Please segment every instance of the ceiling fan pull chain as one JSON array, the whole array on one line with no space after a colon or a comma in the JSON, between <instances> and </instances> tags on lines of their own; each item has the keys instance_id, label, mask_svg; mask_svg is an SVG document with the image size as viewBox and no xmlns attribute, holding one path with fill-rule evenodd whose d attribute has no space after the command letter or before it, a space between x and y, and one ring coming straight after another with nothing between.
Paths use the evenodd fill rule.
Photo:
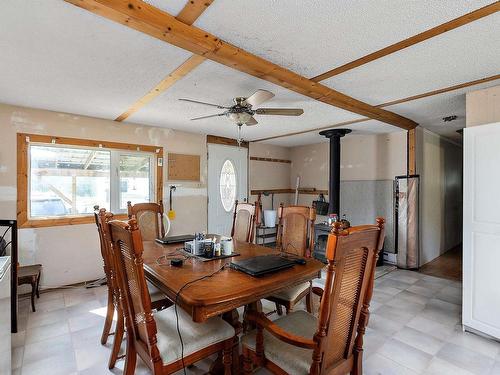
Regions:
<instances>
[{"instance_id":1,"label":"ceiling fan pull chain","mask_svg":"<svg viewBox=\"0 0 500 375\"><path fill-rule=\"evenodd\" d=\"M241 137L241 131L242 125L240 124L238 124L238 134L237 141L239 150L241 147L242 138Z\"/></svg>"}]
</instances>

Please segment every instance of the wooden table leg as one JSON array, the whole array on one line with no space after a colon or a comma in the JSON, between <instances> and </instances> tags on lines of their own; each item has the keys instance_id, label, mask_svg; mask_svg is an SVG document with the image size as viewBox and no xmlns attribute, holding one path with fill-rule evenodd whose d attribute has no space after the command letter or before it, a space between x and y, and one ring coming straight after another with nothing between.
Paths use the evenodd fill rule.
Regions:
<instances>
[{"instance_id":1,"label":"wooden table leg","mask_svg":"<svg viewBox=\"0 0 500 375\"><path fill-rule=\"evenodd\" d=\"M233 347L232 366L232 374L241 374L240 364L239 341L238 335L242 332L242 325L239 319L239 312L235 309L221 315L223 319L234 327L236 334L234 341ZM221 353L219 355L212 365L209 371L211 375L212 374L224 374L224 368Z\"/></svg>"},{"instance_id":2,"label":"wooden table leg","mask_svg":"<svg viewBox=\"0 0 500 375\"><path fill-rule=\"evenodd\" d=\"M36 288L36 279L32 279L31 284L32 291L31 292L31 301L32 311L34 312L36 311L35 306L35 302Z\"/></svg>"},{"instance_id":3,"label":"wooden table leg","mask_svg":"<svg viewBox=\"0 0 500 375\"><path fill-rule=\"evenodd\" d=\"M37 298L40 298L39 287L41 275L41 272L39 272L37 277L36 286L36 294Z\"/></svg>"},{"instance_id":4,"label":"wooden table leg","mask_svg":"<svg viewBox=\"0 0 500 375\"><path fill-rule=\"evenodd\" d=\"M262 304L261 300L259 300L257 301L252 303L245 306L245 311L251 311L262 312ZM244 329L245 327L245 332L250 330L255 329L255 324L244 321L243 323Z\"/></svg>"}]
</instances>

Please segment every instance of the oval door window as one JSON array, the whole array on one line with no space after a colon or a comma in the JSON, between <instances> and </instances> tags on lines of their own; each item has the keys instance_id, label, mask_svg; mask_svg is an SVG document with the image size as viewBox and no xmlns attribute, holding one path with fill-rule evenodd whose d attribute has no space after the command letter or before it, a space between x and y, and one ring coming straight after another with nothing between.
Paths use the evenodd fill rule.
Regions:
<instances>
[{"instance_id":1,"label":"oval door window","mask_svg":"<svg viewBox=\"0 0 500 375\"><path fill-rule=\"evenodd\" d=\"M233 208L236 197L236 171L233 164L230 160L226 160L223 164L220 174L220 196L222 204L226 212L230 212Z\"/></svg>"}]
</instances>

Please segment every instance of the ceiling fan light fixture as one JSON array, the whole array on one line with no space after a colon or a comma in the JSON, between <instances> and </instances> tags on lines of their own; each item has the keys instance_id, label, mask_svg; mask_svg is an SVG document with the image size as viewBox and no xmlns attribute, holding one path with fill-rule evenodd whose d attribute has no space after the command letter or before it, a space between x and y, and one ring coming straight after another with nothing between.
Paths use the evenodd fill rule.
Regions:
<instances>
[{"instance_id":1,"label":"ceiling fan light fixture","mask_svg":"<svg viewBox=\"0 0 500 375\"><path fill-rule=\"evenodd\" d=\"M246 112L230 112L232 113L228 113L227 115L230 119L239 124L243 124L249 121L252 117L252 115Z\"/></svg>"}]
</instances>

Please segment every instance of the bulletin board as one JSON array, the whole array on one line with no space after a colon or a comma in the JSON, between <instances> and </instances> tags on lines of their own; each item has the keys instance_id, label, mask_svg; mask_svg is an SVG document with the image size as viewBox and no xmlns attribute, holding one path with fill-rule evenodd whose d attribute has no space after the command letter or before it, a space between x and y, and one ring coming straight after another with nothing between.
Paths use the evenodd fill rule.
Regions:
<instances>
[{"instance_id":1,"label":"bulletin board","mask_svg":"<svg viewBox=\"0 0 500 375\"><path fill-rule=\"evenodd\" d=\"M200 181L200 155L188 155L184 154L168 153L168 180L195 181Z\"/></svg>"}]
</instances>

